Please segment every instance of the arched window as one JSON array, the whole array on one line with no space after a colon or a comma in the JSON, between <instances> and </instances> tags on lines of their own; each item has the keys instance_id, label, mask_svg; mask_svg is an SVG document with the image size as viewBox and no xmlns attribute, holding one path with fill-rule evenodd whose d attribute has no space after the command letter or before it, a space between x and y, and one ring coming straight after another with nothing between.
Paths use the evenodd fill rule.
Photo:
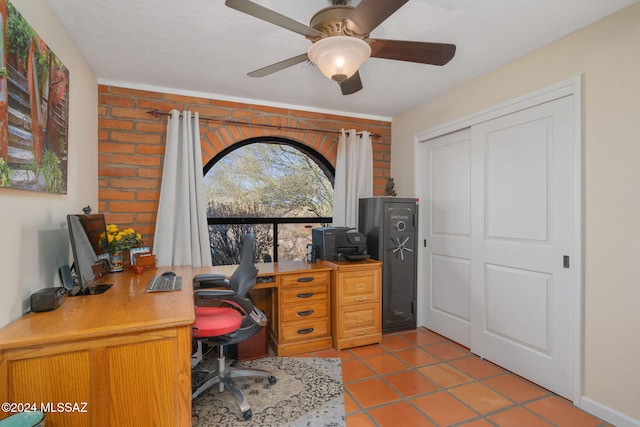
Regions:
<instances>
[{"instance_id":1,"label":"arched window","mask_svg":"<svg viewBox=\"0 0 640 427\"><path fill-rule=\"evenodd\" d=\"M256 235L256 261L284 261L304 259L307 245L311 243L311 229L331 222L333 199L333 188L334 169L324 157L314 150L300 143L277 137L262 137L245 140L228 148L214 157L204 168L205 195L212 255L214 265L238 264L242 235L250 232Z\"/></svg>"}]
</instances>

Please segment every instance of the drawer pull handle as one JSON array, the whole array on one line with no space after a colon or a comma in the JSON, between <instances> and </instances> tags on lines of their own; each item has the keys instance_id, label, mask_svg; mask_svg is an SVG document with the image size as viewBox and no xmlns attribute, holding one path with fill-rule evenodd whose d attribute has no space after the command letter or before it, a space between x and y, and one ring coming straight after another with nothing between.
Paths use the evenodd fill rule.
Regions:
<instances>
[{"instance_id":1,"label":"drawer pull handle","mask_svg":"<svg viewBox=\"0 0 640 427\"><path fill-rule=\"evenodd\" d=\"M305 283L306 282L310 282L314 280L314 278L312 277L302 277L297 279L297 282Z\"/></svg>"},{"instance_id":2,"label":"drawer pull handle","mask_svg":"<svg viewBox=\"0 0 640 427\"><path fill-rule=\"evenodd\" d=\"M355 301L359 302L366 301L367 298L365 297L355 297L354 300Z\"/></svg>"},{"instance_id":3,"label":"drawer pull handle","mask_svg":"<svg viewBox=\"0 0 640 427\"><path fill-rule=\"evenodd\" d=\"M360 336L362 335L364 335L367 333L364 331L359 331L354 334Z\"/></svg>"},{"instance_id":4,"label":"drawer pull handle","mask_svg":"<svg viewBox=\"0 0 640 427\"><path fill-rule=\"evenodd\" d=\"M314 294L313 292L309 292L307 293L301 293L297 294L297 297L300 298L309 298L313 296Z\"/></svg>"},{"instance_id":5,"label":"drawer pull handle","mask_svg":"<svg viewBox=\"0 0 640 427\"><path fill-rule=\"evenodd\" d=\"M308 334L313 332L314 330L314 328L307 328L303 329L300 329L296 332L299 334Z\"/></svg>"},{"instance_id":6,"label":"drawer pull handle","mask_svg":"<svg viewBox=\"0 0 640 427\"><path fill-rule=\"evenodd\" d=\"M365 289L365 285L361 283L357 283L359 284L356 284L355 289L358 291L364 290Z\"/></svg>"},{"instance_id":7,"label":"drawer pull handle","mask_svg":"<svg viewBox=\"0 0 640 427\"><path fill-rule=\"evenodd\" d=\"M297 315L300 316L308 316L314 313L314 310L304 310L306 311L301 311L297 312Z\"/></svg>"}]
</instances>

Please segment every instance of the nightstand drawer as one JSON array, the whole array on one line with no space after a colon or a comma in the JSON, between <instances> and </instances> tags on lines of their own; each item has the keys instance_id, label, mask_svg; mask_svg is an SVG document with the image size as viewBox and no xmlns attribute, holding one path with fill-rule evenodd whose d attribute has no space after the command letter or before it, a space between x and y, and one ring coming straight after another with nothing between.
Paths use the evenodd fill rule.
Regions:
<instances>
[{"instance_id":1,"label":"nightstand drawer","mask_svg":"<svg viewBox=\"0 0 640 427\"><path fill-rule=\"evenodd\" d=\"M291 304L295 304L295 307L303 306L312 302L316 302L320 300L328 300L328 285L319 285L317 286L305 286L299 288L295 287L280 289L281 304L286 305Z\"/></svg>"},{"instance_id":2,"label":"nightstand drawer","mask_svg":"<svg viewBox=\"0 0 640 427\"><path fill-rule=\"evenodd\" d=\"M380 321L380 302L366 303L351 307L341 308L340 310L339 317L342 321L342 330L339 338L348 338L362 336L380 331L381 326Z\"/></svg>"},{"instance_id":3,"label":"nightstand drawer","mask_svg":"<svg viewBox=\"0 0 640 427\"><path fill-rule=\"evenodd\" d=\"M328 300L323 301L303 302L304 301L299 302L294 306L288 306L282 309L282 314L281 321L286 322L316 319L320 317L328 317Z\"/></svg>"},{"instance_id":4,"label":"nightstand drawer","mask_svg":"<svg viewBox=\"0 0 640 427\"><path fill-rule=\"evenodd\" d=\"M339 282L340 289L337 291L340 299L339 304L345 304L358 303L374 301L380 299L379 291L380 287L379 279L376 271L366 270L365 271L347 272L341 274Z\"/></svg>"},{"instance_id":5,"label":"nightstand drawer","mask_svg":"<svg viewBox=\"0 0 640 427\"><path fill-rule=\"evenodd\" d=\"M311 272L303 274L289 275L283 276L281 279L281 287L287 287L291 286L293 287L297 286L316 285L329 285L329 272L322 271L320 272Z\"/></svg>"},{"instance_id":6,"label":"nightstand drawer","mask_svg":"<svg viewBox=\"0 0 640 427\"><path fill-rule=\"evenodd\" d=\"M282 326L282 342L309 340L318 337L329 336L329 322L328 318L304 322L297 322Z\"/></svg>"}]
</instances>

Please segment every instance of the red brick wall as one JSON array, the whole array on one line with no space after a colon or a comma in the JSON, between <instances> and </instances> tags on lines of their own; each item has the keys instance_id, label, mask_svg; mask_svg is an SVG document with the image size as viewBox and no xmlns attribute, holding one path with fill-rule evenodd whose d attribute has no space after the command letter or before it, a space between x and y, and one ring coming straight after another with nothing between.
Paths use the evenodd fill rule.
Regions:
<instances>
[{"instance_id":1,"label":"red brick wall","mask_svg":"<svg viewBox=\"0 0 640 427\"><path fill-rule=\"evenodd\" d=\"M348 129L366 130L381 137L373 138L374 174L374 195L383 195L390 168L391 123L387 122L334 115L254 105L100 85L99 90L98 120L99 134L99 211L105 214L107 222L133 227L142 234L147 245L152 245L161 181L167 117L156 118L146 112L155 109L167 112L173 109L197 111L201 116L233 121L246 121L251 125L245 126L200 120L203 160L204 165L223 149L246 139L262 136L276 136L289 139L311 147L321 154L335 167L338 134L334 133L314 132L313 129L333 130ZM299 128L303 130L269 128L252 125L257 123Z\"/></svg>"}]
</instances>

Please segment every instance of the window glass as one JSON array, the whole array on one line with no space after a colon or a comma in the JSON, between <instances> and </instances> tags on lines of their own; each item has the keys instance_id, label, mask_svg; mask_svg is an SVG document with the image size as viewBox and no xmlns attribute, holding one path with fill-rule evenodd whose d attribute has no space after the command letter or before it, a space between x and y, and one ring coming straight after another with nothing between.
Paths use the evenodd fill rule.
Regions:
<instances>
[{"instance_id":1,"label":"window glass","mask_svg":"<svg viewBox=\"0 0 640 427\"><path fill-rule=\"evenodd\" d=\"M256 261L272 261L275 256L274 251L278 251L278 261L299 260L304 259L307 244L311 242L311 228L322 225L317 223L277 224L277 249L274 245L274 224L250 223L252 218L309 218L328 217L332 216L333 190L332 185L333 171L317 153L285 142L269 140L244 144L227 153L210 166L204 177L208 219L215 223L217 219L229 222L229 218L238 218L237 224L210 224L209 229L214 265L235 264L239 262L240 248L236 247L244 234L250 232L256 234Z\"/></svg>"}]
</instances>

